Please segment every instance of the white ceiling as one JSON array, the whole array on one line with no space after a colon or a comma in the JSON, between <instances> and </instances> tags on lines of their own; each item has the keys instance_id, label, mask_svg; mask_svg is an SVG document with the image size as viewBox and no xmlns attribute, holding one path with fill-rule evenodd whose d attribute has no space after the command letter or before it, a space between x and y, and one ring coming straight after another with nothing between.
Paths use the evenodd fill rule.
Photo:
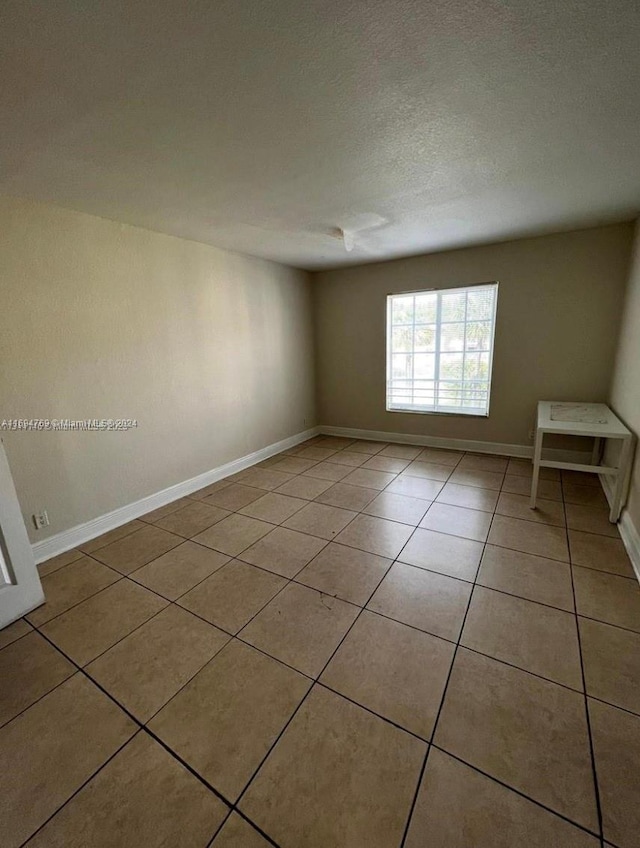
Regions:
<instances>
[{"instance_id":1,"label":"white ceiling","mask_svg":"<svg viewBox=\"0 0 640 848\"><path fill-rule=\"evenodd\" d=\"M631 218L640 208L640 3L633 0L239 0L9 0L1 5L0 190L311 269L330 267ZM353 253L326 233L333 227L353 228L375 224L357 237Z\"/></svg>"}]
</instances>

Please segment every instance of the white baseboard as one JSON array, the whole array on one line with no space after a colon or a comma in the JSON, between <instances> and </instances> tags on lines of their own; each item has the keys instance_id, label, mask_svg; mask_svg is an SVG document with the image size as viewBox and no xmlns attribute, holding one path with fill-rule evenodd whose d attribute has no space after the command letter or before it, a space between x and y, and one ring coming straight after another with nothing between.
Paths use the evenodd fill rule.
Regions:
<instances>
[{"instance_id":1,"label":"white baseboard","mask_svg":"<svg viewBox=\"0 0 640 848\"><path fill-rule=\"evenodd\" d=\"M640 534L638 530L631 519L629 512L624 510L618 525L621 537L628 554L638 582L640 582Z\"/></svg>"},{"instance_id":2,"label":"white baseboard","mask_svg":"<svg viewBox=\"0 0 640 848\"><path fill-rule=\"evenodd\" d=\"M318 429L321 434L340 436L349 438L398 443L480 453L496 454L520 458L531 458L533 454L533 446L438 437L423 435L416 435L321 425ZM570 451L554 449L545 449L543 453L545 458L571 462L584 462L587 457L590 459L591 454L583 451Z\"/></svg>"},{"instance_id":3,"label":"white baseboard","mask_svg":"<svg viewBox=\"0 0 640 848\"><path fill-rule=\"evenodd\" d=\"M37 563L42 562L78 546L149 512L234 474L317 435L320 431L319 427L314 427L196 476L81 524L51 536L32 545L34 556Z\"/></svg>"},{"instance_id":4,"label":"white baseboard","mask_svg":"<svg viewBox=\"0 0 640 848\"><path fill-rule=\"evenodd\" d=\"M638 582L640 583L640 533L634 524L628 511L623 509L618 525L619 532L628 554ZM598 475L608 503L611 504L613 495L611 478L606 475Z\"/></svg>"}]
</instances>

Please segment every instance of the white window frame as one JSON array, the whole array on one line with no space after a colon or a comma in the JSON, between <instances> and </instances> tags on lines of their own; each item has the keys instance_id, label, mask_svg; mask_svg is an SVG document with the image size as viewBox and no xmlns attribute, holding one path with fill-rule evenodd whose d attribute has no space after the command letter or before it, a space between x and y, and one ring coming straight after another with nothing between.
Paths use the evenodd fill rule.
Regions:
<instances>
[{"instance_id":1,"label":"white window frame","mask_svg":"<svg viewBox=\"0 0 640 848\"><path fill-rule=\"evenodd\" d=\"M387 295L386 330L386 411L392 412L473 417L489 417L492 383L494 347L499 283L495 281L480 283L442 288L434 288L394 293ZM430 294L437 294L436 319L436 331L434 381L434 394L437 399L438 386L439 382L452 383L459 382L468 384L468 380L441 379L439 375L442 324L441 320L442 294L454 292L465 292L479 288L494 289L493 309L491 317L491 328L488 351L489 367L487 382L487 399L486 410L479 408L464 408L460 406L447 406L439 404L436 398L433 405L422 405L410 402L405 404L391 403L392 389L392 307L394 298ZM413 334L415 336L415 313L414 311ZM463 350L463 362L467 352ZM464 324L468 323L465 316Z\"/></svg>"}]
</instances>

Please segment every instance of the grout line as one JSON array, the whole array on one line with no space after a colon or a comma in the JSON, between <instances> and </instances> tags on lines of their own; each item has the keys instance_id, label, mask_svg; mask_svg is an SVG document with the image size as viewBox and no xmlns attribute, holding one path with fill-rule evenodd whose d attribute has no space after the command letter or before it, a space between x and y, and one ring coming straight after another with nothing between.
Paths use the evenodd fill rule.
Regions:
<instances>
[{"instance_id":1,"label":"grout line","mask_svg":"<svg viewBox=\"0 0 640 848\"><path fill-rule=\"evenodd\" d=\"M471 605L480 565L486 549L487 542L485 542L467 604L458 635L449 669L436 715L431 736L431 740L435 739L438 725L445 701L447 692L452 675L470 607ZM408 836L413 815L428 762L429 754L432 747L433 741L427 749L419 775L414 795L407 819L401 843L401 848L405 845ZM489 529L490 531L495 515L495 511ZM503 479L506 473L506 468Z\"/></svg>"},{"instance_id":2,"label":"grout line","mask_svg":"<svg viewBox=\"0 0 640 848\"><path fill-rule=\"evenodd\" d=\"M74 797L80 793L94 777L112 761L140 732L140 727L135 732L106 759L61 805L40 825L20 844L19 848L25 848L34 836L42 830L64 807L72 801Z\"/></svg>"},{"instance_id":3,"label":"grout line","mask_svg":"<svg viewBox=\"0 0 640 848\"><path fill-rule=\"evenodd\" d=\"M248 781L238 799L237 804L239 804L249 788L251 784L287 729L302 706L307 699L327 667L335 656L364 611L364 608L361 608L351 624L347 629L335 648L330 655L327 660L314 679L311 686L294 711ZM385 573L380 579L374 591L375 592L387 575L393 563L391 563Z\"/></svg>"},{"instance_id":4,"label":"grout line","mask_svg":"<svg viewBox=\"0 0 640 848\"><path fill-rule=\"evenodd\" d=\"M569 818L565 815L537 800L527 795L520 790L484 771L479 767L468 762L457 755L438 745L431 743L431 747L473 770L531 803L543 809L573 826L593 836L598 836L597 832L591 830L585 826Z\"/></svg>"},{"instance_id":5,"label":"grout line","mask_svg":"<svg viewBox=\"0 0 640 848\"><path fill-rule=\"evenodd\" d=\"M598 834L602 845L604 841L603 820L593 740L588 705L588 698L583 656L577 603L574 579L573 568L571 565L570 570L575 612L574 617L579 651L580 667L582 679L585 717L589 748L598 825ZM561 474L561 491L563 495L563 506L566 520L566 505L564 499L564 481ZM571 552L569 534L569 529L565 528L567 545L571 561Z\"/></svg>"},{"instance_id":6,"label":"grout line","mask_svg":"<svg viewBox=\"0 0 640 848\"><path fill-rule=\"evenodd\" d=\"M356 624L366 607L366 605L362 606L354 604L351 602L344 599L338 599L346 603L351 603L353 606L357 606L359 610L353 622L347 630L321 670L315 679L304 674L297 669L292 669L312 682L307 692L285 724L280 733L245 785L237 800L233 805L203 778L190 765L184 761L165 743L157 737L142 723L134 717L105 689L90 676L88 672L68 657L66 658L69 659L73 666L75 666L82 673L108 697L117 704L128 715L130 716L135 723L166 749L174 757L186 767L202 783L207 786L212 791L230 807L229 816L234 810L256 830L263 835L263 836L271 844L277 846L273 839L266 834L249 819L238 807L241 800L246 793L256 776L262 767L264 763L278 743L280 739L290 725L294 717L309 695L312 692L316 686L321 686L335 693L336 695L379 717L382 720L418 739L423 742L427 742L428 741L404 728L403 728L383 716L380 716L376 712L354 701L338 692L337 692L319 681L319 679L349 635L351 631ZM474 581L461 581L471 583L472 587L465 613L462 622L457 641L455 643L450 642L450 640L443 639L444 638L435 634L428 634L435 638L443 639L445 642L449 642L450 644L455 644L455 647L449 671L432 731L431 739L434 739L437 727L455 662L455 658L457 653L458 647L466 647L461 644L462 637L466 620L470 608L475 588L477 584L479 587L481 584L478 583L478 577L482 558L479 563ZM197 587L218 571L225 567L228 563L237 560L241 562L245 562L239 558L243 555L244 551L233 557L201 544L202 543L194 542L209 550L214 550L215 552L230 558L223 565L204 578L173 601L166 598L161 598L169 603L151 617L125 636L120 641L126 638L161 612L168 608L168 605L172 604L204 621L211 626L215 627L222 632L225 632L223 629L213 625L208 621L190 610L186 610L186 608L180 606L177 602L179 599L185 596L183 596ZM321 550L292 577L289 578L279 575L276 572L269 571L269 569L250 563L244 563L253 567L259 568L271 574L281 577L286 581L285 583L277 593L265 604L262 606L243 627L243 629L272 602L291 583L304 586L305 584L301 584L295 579L331 543L336 541L335 537L332 540L321 539L321 537L313 537L318 538L325 542L325 544ZM402 843L404 844L410 825L411 819L428 760L428 758L431 747L434 747L439 750L443 750L438 748L438 746L432 743L429 743L423 764L417 783L417 785L406 825ZM400 561L401 553L412 538L416 531L419 528L417 525L406 525L404 522L394 522L411 528L411 532L399 555L394 558L387 557L385 558L392 560L380 579L375 588L371 593L367 602L368 604L393 566ZM245 642L239 637L240 630L238 634L228 634L230 637L220 650L209 660L169 700L159 708L159 710L148 721L151 721L152 719L162 709L211 662L215 659L218 655L233 639L236 639L244 644L250 644ZM587 724L589 729L589 741L590 741L591 755L592 757L592 766L594 771L594 782L595 782L596 799L598 801L598 815L599 815L600 831L602 833L601 812L600 813L599 798L598 798L598 787L597 786L595 764L588 716L586 688L584 693L586 711L587 712ZM391 485L398 479L399 476L406 473L406 468L399 472L384 472L384 473L392 473L394 476L382 490L370 490L375 492L373 500L388 489L388 487ZM445 485L450 482L451 476L462 460L469 452L462 452L455 466L450 467L450 473L446 481L430 481L441 484L438 497ZM544 805L532 798L528 798L529 797L520 792L507 784L502 784L500 780L498 780L490 775L485 775L489 778L515 792L525 798L545 809L548 809ZM124 745L92 775L62 806L69 802L122 749ZM342 450L348 449L357 440L348 441L348 443L343 445L328 458L316 461L315 465L327 462L331 463L331 459ZM53 646L55 650L59 651L64 657L66 655L45 634L41 633L39 627L44 626L48 621L38 626L31 625L33 629L37 632ZM310 477L312 479L317 479L319 480L324 478L315 478L307 473L316 466L310 466L305 471L298 472L291 475L290 479L294 479L297 477ZM493 660L518 669L534 676L547 680L548 678L541 678L541 676L529 671L527 669L522 669L519 667L493 657L490 657ZM120 579L128 579L136 585L142 585L137 583L131 576L140 569L137 569L129 575L123 575L115 569L111 569L121 576L112 585L115 585ZM384 443L374 454L366 454L365 462L372 458L381 454L390 443ZM587 832L591 832L559 813L553 810L549 811L554 815L564 819L567 821L583 830L587 830ZM504 491L503 488L506 477L508 476L508 465L502 474L502 482L500 491L493 493L497 495L497 499ZM355 514L352 519L348 523L343 529L346 529L360 515L371 515L366 513L361 509L360 510L351 510L355 512ZM491 515L491 526L497 513L497 501L496 506L491 514L487 510L475 510ZM299 509L304 509L304 506L317 502L317 503L322 503L316 499L322 496L323 493L308 501L306 498L302 499L306 501L305 505ZM93 556L92 553L87 554L79 548L78 549L82 555L88 556L104 566L110 568L107 564L102 563ZM370 609L367 609L367 612L394 621L396 620ZM334 486L345 482L344 479L339 480L325 481L332 483L325 492ZM360 466L341 466L339 463L332 463L344 468L350 468L350 471L348 473L362 467L363 463ZM212 837L211 842L214 840L228 819L228 817L222 823ZM138 530L143 528L133 528L132 532L114 541L114 542L120 541ZM313 588L313 587L307 587L313 589L313 591L316 591L325 596L334 597L333 595ZM241 485L246 486L247 484L240 480L229 480L229 484L236 482ZM270 656L268 653L252 645L250 647L262 653L266 656ZM479 544L483 544L483 557L489 541L485 540L484 543L481 542ZM381 520L394 521L394 519L387 519L381 516L369 516ZM194 540L180 537L180 542L178 544L181 544L187 541L193 542ZM277 658L271 658L289 668L293 668ZM140 517L139 519L136 519L141 521L148 525L147 526L154 526L154 524L144 521L144 517ZM424 513L428 512L434 502L443 503L435 500L435 499L429 503L427 510ZM404 495L406 497L424 501L424 498L416 498L414 495ZM583 683L584 683L584 668L582 667L582 654L580 649L580 661L581 661L582 673L583 674ZM427 632L414 627L412 625L403 625L424 633ZM447 576L453 579L460 579L460 578L453 578L452 575L442 575L441 572L432 572L442 576ZM238 509L229 511L231 514L242 514ZM552 607L551 605L543 604L544 605L563 612L567 612L566 610L561 610L560 608ZM475 766L471 766L470 764L465 764L477 771L484 774L480 769L478 769ZM260 490L264 492L262 496L271 493L273 490ZM564 527L568 542L568 528L566 527L566 518L565 518L565 527ZM483 587L493 591L501 592L503 590L493 589L492 587ZM572 573L572 589L574 594L574 605L575 605L575 591L573 587L573 573ZM312 441L319 440L327 437L316 436ZM202 502L203 500L190 496L195 502ZM273 525L273 529L283 526L283 521L280 524ZM151 560L139 567L142 568L145 566L156 560ZM548 681L555 685L563 686L564 685L556 682L556 681ZM554 526L554 525L543 525L541 522L530 522L543 526ZM362 550L350 545L345 546L356 550ZM576 627L578 620L577 612L573 613L576 620ZM475 651L474 649L465 648L465 650L470 650L480 654L483 652ZM464 537L454 537L453 534L443 534L443 535L450 535L452 538L464 538ZM410 563L403 563L405 565L408 565L412 567L420 568L419 566L411 566ZM285 456L298 456L284 452ZM107 651L119 643L117 642L110 646ZM566 561L563 560L556 561L560 563L567 564ZM571 689L571 687L563 687L575 692L577 690ZM460 759L454 755L445 752L456 759ZM472 473L476 471L476 469L467 469ZM89 600L87 597L78 603L83 603L85 600ZM632 715L635 715L635 713L631 713L630 711L624 710L626 712ZM428 478L417 477L413 479L428 479ZM59 810L56 811L50 818L53 818L54 815L56 815ZM565 503L563 498L563 510L565 510ZM154 591L145 586L144 588L149 591ZM159 593L156 592L153 593L159 596L158 597L162 597ZM562 478L560 479L561 482L561 492L563 492L562 488ZM333 507L337 509L344 509L343 507ZM424 461L432 461L425 457ZM532 603L541 603L537 601L530 601ZM264 469L266 471L270 470L266 466ZM452 506L460 506L459 504L452 504ZM431 569L421 569L421 570L431 571ZM482 487L468 487L467 488L482 488ZM214 522L214 524L210 526L215 526L218 522ZM61 569L56 569L56 572L50 572L53 574ZM420 450L425 450L425 447L421 447ZM416 459L411 460L410 462L416 461L419 456ZM514 594L513 597L522 597ZM129 738L125 744L128 744L129 741L131 741ZM100 547L95 552L102 550ZM512 593L502 592L507 595ZM466 507L467 509L473 509L472 507ZM338 544L345 544L341 542L336 542ZM88 665L95 660L92 660L87 664ZM62 685L65 681L62 681L59 685ZM358 485L353 483L347 485ZM9 647L9 645L14 643L9 643L6 647ZM88 597L95 597L96 592L94 595ZM603 534L593 534L593 535L603 535ZM247 551L252 545L248 546ZM260 487L251 487L251 488L260 488ZM328 504L328 506L333 506L332 504ZM68 563L69 566L74 563ZM623 576L623 575L614 575L614 576ZM579 638L579 629L578 629L578 638ZM616 705L610 705L617 708ZM44 824L40 826L39 831ZM457 484L457 485L465 485L465 484ZM293 529L293 528L285 528L285 529ZM364 553L372 553L368 551ZM601 573L609 573L609 572L601 572ZM265 522L265 523L272 523L272 522ZM617 625L610 625L610 626L617 626ZM483 654L484 656L491 656ZM222 487L222 490L226 487ZM395 494L401 494L401 493L395 493ZM171 532L166 530L165 532ZM303 531L297 531L297 532L303 532ZM436 530L435 532L441 532ZM313 534L307 534L313 536ZM614 538L609 536L608 538ZM499 545L498 547L504 547ZM156 557L158 560L160 557ZM523 600L529 600L529 599L523 599ZM61 615L65 613L59 613ZM636 632L631 630L630 632ZM20 636L19 638L25 638ZM14 641L20 641L15 639ZM609 703L605 701L603 703ZM619 709L625 709L620 707ZM32 838L33 834L29 838ZM108 545L102 547L107 547ZM507 548L507 550L512 550ZM165 556L162 554L160 556ZM62 568L67 566L62 566ZM594 569L599 571L599 569ZM105 587L105 589L110 587ZM66 680L71 678L66 678ZM45 695L41 697L46 697ZM68 608L72 609L73 607ZM66 613L68 610L65 610ZM608 624L606 621L605 624ZM464 762L463 760L459 761Z\"/></svg>"}]
</instances>

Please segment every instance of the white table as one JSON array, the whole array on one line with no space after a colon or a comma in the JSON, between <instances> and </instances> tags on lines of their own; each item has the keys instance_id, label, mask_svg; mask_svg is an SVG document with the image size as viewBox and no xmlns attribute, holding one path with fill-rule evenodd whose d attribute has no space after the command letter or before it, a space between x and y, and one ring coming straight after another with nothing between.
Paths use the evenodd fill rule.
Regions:
<instances>
[{"instance_id":1,"label":"white table","mask_svg":"<svg viewBox=\"0 0 640 848\"><path fill-rule=\"evenodd\" d=\"M535 509L540 467L564 469L608 475L614 479L614 485L609 520L613 523L618 521L628 487L632 456L633 434L617 417L607 405L599 403L576 403L541 401L538 404L533 463L533 473L531 490L530 507ZM547 433L585 436L595 438L591 465L558 461L542 460L543 436ZM602 439L619 439L622 443L617 467L599 465Z\"/></svg>"}]
</instances>

